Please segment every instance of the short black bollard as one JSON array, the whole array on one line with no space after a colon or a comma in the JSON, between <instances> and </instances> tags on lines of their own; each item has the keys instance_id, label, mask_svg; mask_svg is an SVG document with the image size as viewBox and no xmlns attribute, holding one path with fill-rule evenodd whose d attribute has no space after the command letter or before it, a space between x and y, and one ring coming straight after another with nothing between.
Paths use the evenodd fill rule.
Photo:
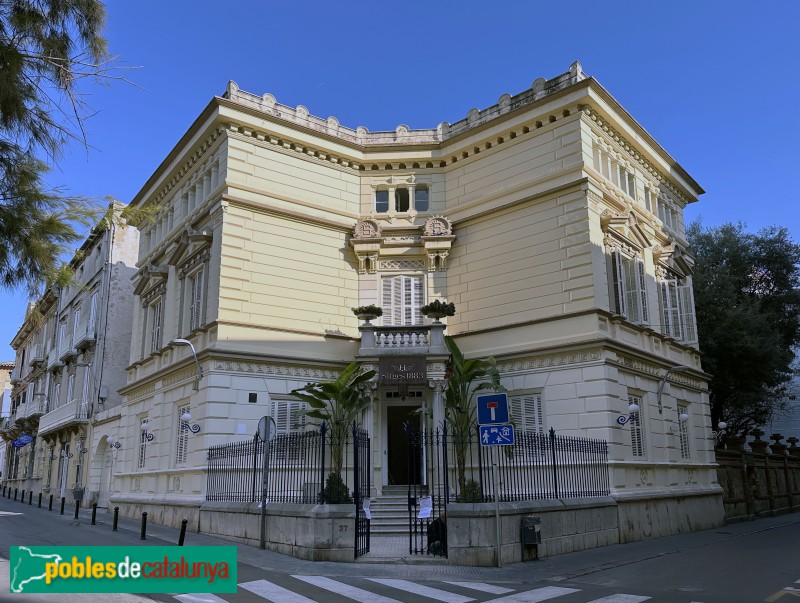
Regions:
<instances>
[{"instance_id":1,"label":"short black bollard","mask_svg":"<svg viewBox=\"0 0 800 603\"><path fill-rule=\"evenodd\" d=\"M92 505L91 525L96 525L96 519L97 505L96 503Z\"/></svg>"},{"instance_id":2,"label":"short black bollard","mask_svg":"<svg viewBox=\"0 0 800 603\"><path fill-rule=\"evenodd\" d=\"M141 526L140 539L142 540L146 540L147 515L147 511L142 513Z\"/></svg>"},{"instance_id":3,"label":"short black bollard","mask_svg":"<svg viewBox=\"0 0 800 603\"><path fill-rule=\"evenodd\" d=\"M41 508L42 504L42 492L40 492L38 496L38 508Z\"/></svg>"},{"instance_id":4,"label":"short black bollard","mask_svg":"<svg viewBox=\"0 0 800 603\"><path fill-rule=\"evenodd\" d=\"M48 511L52 511L52 510L54 495L50 493L49 498Z\"/></svg>"},{"instance_id":5,"label":"short black bollard","mask_svg":"<svg viewBox=\"0 0 800 603\"><path fill-rule=\"evenodd\" d=\"M114 507L113 525L112 530L113 531L117 531L118 529L118 523L119 507Z\"/></svg>"},{"instance_id":6,"label":"short black bollard","mask_svg":"<svg viewBox=\"0 0 800 603\"><path fill-rule=\"evenodd\" d=\"M180 536L179 534L178 546L184 546L185 537L188 520L184 519L183 519L181 523Z\"/></svg>"},{"instance_id":7,"label":"short black bollard","mask_svg":"<svg viewBox=\"0 0 800 603\"><path fill-rule=\"evenodd\" d=\"M16 502L18 494L18 490L16 487L14 490L14 501Z\"/></svg>"},{"instance_id":8,"label":"short black bollard","mask_svg":"<svg viewBox=\"0 0 800 603\"><path fill-rule=\"evenodd\" d=\"M74 519L78 519L79 518L79 514L81 502L79 499L77 502L76 500L75 506Z\"/></svg>"},{"instance_id":9,"label":"short black bollard","mask_svg":"<svg viewBox=\"0 0 800 603\"><path fill-rule=\"evenodd\" d=\"M29 507L32 503L32 491L33 490L29 491L29 502L28 500Z\"/></svg>"},{"instance_id":10,"label":"short black bollard","mask_svg":"<svg viewBox=\"0 0 800 603\"><path fill-rule=\"evenodd\" d=\"M5 497L6 495L6 486L4 485L3 487L2 496Z\"/></svg>"},{"instance_id":11,"label":"short black bollard","mask_svg":"<svg viewBox=\"0 0 800 603\"><path fill-rule=\"evenodd\" d=\"M65 501L65 497L61 497L60 514L60 515L64 515Z\"/></svg>"},{"instance_id":12,"label":"short black bollard","mask_svg":"<svg viewBox=\"0 0 800 603\"><path fill-rule=\"evenodd\" d=\"M24 504L25 494L26 492L23 488L21 495L20 503Z\"/></svg>"}]
</instances>

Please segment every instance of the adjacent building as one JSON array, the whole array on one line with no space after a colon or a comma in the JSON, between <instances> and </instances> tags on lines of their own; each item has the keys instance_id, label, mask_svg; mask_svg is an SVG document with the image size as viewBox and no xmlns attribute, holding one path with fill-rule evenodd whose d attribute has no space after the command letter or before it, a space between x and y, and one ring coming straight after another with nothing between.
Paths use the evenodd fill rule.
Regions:
<instances>
[{"instance_id":1,"label":"adjacent building","mask_svg":"<svg viewBox=\"0 0 800 603\"><path fill-rule=\"evenodd\" d=\"M138 247L138 230L120 224L119 218L112 218L94 229L69 263L74 275L69 286L49 288L36 302L29 304L24 321L11 343L17 354L12 383L10 416L0 433L9 446L3 472L5 483L20 490L48 493L71 502L76 494L83 497L86 504L106 505L110 491L113 456L108 441L91 439L92 425L100 424L119 407L121 399L117 391L124 385L124 370L128 363L132 315L132 278ZM110 208L118 217L122 207L115 203Z\"/></svg>"},{"instance_id":2,"label":"adjacent building","mask_svg":"<svg viewBox=\"0 0 800 603\"><path fill-rule=\"evenodd\" d=\"M442 420L446 358L439 331L418 309L436 298L456 303L457 314L447 320L447 332L468 356L495 356L518 428L604 439L610 443L611 485L627 539L716 525L722 521L721 491L716 481L707 388L697 344L692 295L692 256L686 251L683 212L704 190L596 80L574 63L568 72L514 95L504 94L491 108L471 110L464 119L427 129L372 132L311 115L306 107L280 105L272 95L246 93L231 82L223 96L213 98L132 201L133 206L157 208L157 219L141 227L133 286L133 320L109 322L126 328L132 323L130 354L121 407L106 411L116 391L109 377L90 377L89 397L96 419L89 448L94 458L89 485L131 516L146 509L154 520L177 525L182 517L196 518L205 497L208 446L252 437L259 417L271 414L281 432L304 428L291 417L300 404L289 392L310 382L331 379L354 358L378 369L389 355L411 358L426 374L410 388L387 384L378 374L371 390L374 402L362 419L372 441L374 495L407 479L401 424L411 411L426 409L432 426ZM51 375L61 375L62 399L76 362L88 358L74 343L57 370L43 354L25 382L53 395ZM85 434L43 415L47 448L58 455L85 445ZM51 328L71 320L80 296L56 296L49 302L59 310ZM350 308L369 304L383 307L383 318L361 327ZM37 344L35 328L24 326L14 343L19 351ZM51 486L75 481L54 466L43 473ZM68 413L71 424L80 418L80 402ZM103 390L109 396L101 413L96 405ZM85 391L80 373L71 391Z\"/></svg>"}]
</instances>

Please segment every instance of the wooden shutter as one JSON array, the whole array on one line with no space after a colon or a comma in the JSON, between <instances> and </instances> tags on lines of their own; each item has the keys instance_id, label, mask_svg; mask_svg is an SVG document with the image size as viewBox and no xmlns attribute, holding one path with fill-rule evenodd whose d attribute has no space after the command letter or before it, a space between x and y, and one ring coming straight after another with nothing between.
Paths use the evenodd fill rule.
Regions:
<instances>
[{"instance_id":1,"label":"wooden shutter","mask_svg":"<svg viewBox=\"0 0 800 603\"><path fill-rule=\"evenodd\" d=\"M640 260L637 260L636 265L636 269L638 280L638 295L640 303L640 315L641 323L649 323L649 318L647 300L646 275L644 262Z\"/></svg>"},{"instance_id":2,"label":"wooden shutter","mask_svg":"<svg viewBox=\"0 0 800 603\"><path fill-rule=\"evenodd\" d=\"M695 312L692 287L687 285L677 287L679 302L680 316L682 325L683 341L693 343L697 341L697 336L695 322Z\"/></svg>"},{"instance_id":3,"label":"wooden shutter","mask_svg":"<svg viewBox=\"0 0 800 603\"><path fill-rule=\"evenodd\" d=\"M627 310L625 302L625 288L624 275L623 258L622 253L618 250L612 251L612 271L613 291L614 309L619 315L627 316Z\"/></svg>"},{"instance_id":4,"label":"wooden shutter","mask_svg":"<svg viewBox=\"0 0 800 603\"><path fill-rule=\"evenodd\" d=\"M629 422L630 430L632 456L637 457L644 457L644 435L642 427L642 419L641 414L643 407L643 402L641 396L628 395L629 404L635 403L640 407L640 411L635 413L631 413Z\"/></svg>"}]
</instances>

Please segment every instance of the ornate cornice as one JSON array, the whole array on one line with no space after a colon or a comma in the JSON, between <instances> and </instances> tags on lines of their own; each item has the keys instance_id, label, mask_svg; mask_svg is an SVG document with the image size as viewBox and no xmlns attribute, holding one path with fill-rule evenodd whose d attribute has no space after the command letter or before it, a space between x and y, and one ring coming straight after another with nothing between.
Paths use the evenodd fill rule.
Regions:
<instances>
[{"instance_id":1,"label":"ornate cornice","mask_svg":"<svg viewBox=\"0 0 800 603\"><path fill-rule=\"evenodd\" d=\"M333 370L325 369L253 362L233 360L214 360L214 370L223 371L230 373L256 374L268 376L300 378L304 379L319 380L334 380L339 377L339 372Z\"/></svg>"},{"instance_id":2,"label":"ornate cornice","mask_svg":"<svg viewBox=\"0 0 800 603\"><path fill-rule=\"evenodd\" d=\"M498 370L501 374L505 374L521 372L537 369L550 368L570 365L581 364L600 361L602 357L600 348L586 351L532 357L507 361L502 361L497 363Z\"/></svg>"}]
</instances>

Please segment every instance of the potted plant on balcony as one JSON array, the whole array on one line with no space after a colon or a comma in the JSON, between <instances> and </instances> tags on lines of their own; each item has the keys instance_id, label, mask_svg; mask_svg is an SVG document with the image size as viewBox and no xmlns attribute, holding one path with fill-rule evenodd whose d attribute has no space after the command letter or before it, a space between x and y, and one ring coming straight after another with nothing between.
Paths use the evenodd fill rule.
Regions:
<instances>
[{"instance_id":1,"label":"potted plant on balcony","mask_svg":"<svg viewBox=\"0 0 800 603\"><path fill-rule=\"evenodd\" d=\"M447 303L440 300L435 300L425 305L420 308L421 313L427 317L437 322L442 318L446 316L453 316L455 313L455 306L453 302Z\"/></svg>"},{"instance_id":2,"label":"potted plant on balcony","mask_svg":"<svg viewBox=\"0 0 800 603\"><path fill-rule=\"evenodd\" d=\"M382 308L375 305L367 305L354 308L350 308L358 318L369 324L370 320L380 317L383 313Z\"/></svg>"}]
</instances>

